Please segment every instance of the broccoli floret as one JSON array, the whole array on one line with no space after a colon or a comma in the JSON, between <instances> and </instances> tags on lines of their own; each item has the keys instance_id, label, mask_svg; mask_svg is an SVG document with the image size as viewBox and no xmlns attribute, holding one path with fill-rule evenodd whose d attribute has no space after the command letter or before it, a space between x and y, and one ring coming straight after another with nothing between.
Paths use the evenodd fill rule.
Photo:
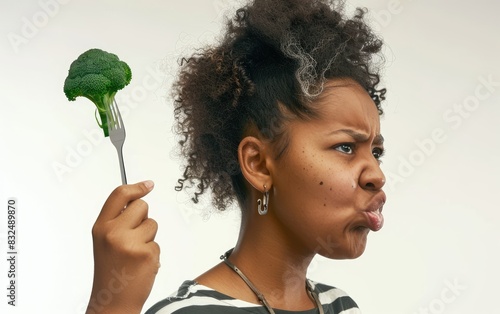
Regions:
<instances>
[{"instance_id":1,"label":"broccoli floret","mask_svg":"<svg viewBox=\"0 0 500 314\"><path fill-rule=\"evenodd\" d=\"M86 97L96 105L102 123L97 122L103 130L106 138L108 135L108 124L114 127L115 122L110 112L110 106L114 100L115 94L129 84L132 76L130 67L124 62L119 60L116 55L99 49L90 49L79 56L71 65L66 79L64 83L64 92L69 101L73 101L80 96ZM109 115L110 121L107 120Z\"/></svg>"}]
</instances>

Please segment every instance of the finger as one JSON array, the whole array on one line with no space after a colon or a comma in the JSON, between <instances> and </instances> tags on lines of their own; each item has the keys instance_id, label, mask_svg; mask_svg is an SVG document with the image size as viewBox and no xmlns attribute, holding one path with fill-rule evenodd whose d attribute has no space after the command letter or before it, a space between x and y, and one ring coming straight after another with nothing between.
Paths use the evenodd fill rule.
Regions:
<instances>
[{"instance_id":1,"label":"finger","mask_svg":"<svg viewBox=\"0 0 500 314\"><path fill-rule=\"evenodd\" d=\"M108 221L117 217L126 206L132 201L140 198L146 195L153 189L154 185L153 181L145 181L130 185L123 185L116 188L110 195L106 201L97 219L103 221Z\"/></svg>"},{"instance_id":2,"label":"finger","mask_svg":"<svg viewBox=\"0 0 500 314\"><path fill-rule=\"evenodd\" d=\"M152 253L155 258L155 259L159 264L160 260L160 254L161 252L159 244L156 242L152 241L146 244L146 245L148 248Z\"/></svg>"},{"instance_id":3,"label":"finger","mask_svg":"<svg viewBox=\"0 0 500 314\"><path fill-rule=\"evenodd\" d=\"M141 199L137 199L129 203L123 212L117 217L115 219L123 222L123 225L131 229L135 228L141 224L141 222L148 218L148 210L149 206L145 201Z\"/></svg>"},{"instance_id":4,"label":"finger","mask_svg":"<svg viewBox=\"0 0 500 314\"><path fill-rule=\"evenodd\" d=\"M159 244L153 241L147 244L158 258L158 262L159 261L161 252Z\"/></svg>"},{"instance_id":5,"label":"finger","mask_svg":"<svg viewBox=\"0 0 500 314\"><path fill-rule=\"evenodd\" d=\"M154 272L157 273L158 273L160 266L161 268L160 257L160 246L155 242L153 241L146 244L148 250L153 253L152 254L154 260L153 262Z\"/></svg>"},{"instance_id":6,"label":"finger","mask_svg":"<svg viewBox=\"0 0 500 314\"><path fill-rule=\"evenodd\" d=\"M145 220L139 225L139 226L135 228L137 235L144 243L148 243L153 241L157 233L158 227L158 225L156 221L150 218L149 218Z\"/></svg>"}]
</instances>

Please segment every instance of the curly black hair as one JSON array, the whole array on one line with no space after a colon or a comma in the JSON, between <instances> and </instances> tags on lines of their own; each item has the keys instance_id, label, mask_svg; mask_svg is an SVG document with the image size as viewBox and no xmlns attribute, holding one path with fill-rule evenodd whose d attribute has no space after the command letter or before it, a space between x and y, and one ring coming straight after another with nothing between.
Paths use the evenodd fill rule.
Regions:
<instances>
[{"instance_id":1,"label":"curly black hair","mask_svg":"<svg viewBox=\"0 0 500 314\"><path fill-rule=\"evenodd\" d=\"M364 21L366 10L358 8L350 19L343 15L342 3L323 0L254 0L236 12L234 18L228 21L224 36L218 44L200 50L187 59L182 59L179 76L173 87L177 133L183 137L180 143L182 155L188 159L183 176L178 181L177 190L194 189L193 201L197 204L199 196L209 189L213 193L212 203L219 210L223 210L236 200L243 205L247 194L237 155L238 146L247 127L255 126L264 138L277 144L276 158L280 157L286 149L283 123L290 114L298 118L314 117L315 111L310 104L322 91L326 80L336 78L349 78L360 84L370 95L382 115L381 103L387 90L378 86L380 79L379 71L374 62L374 56L378 56L383 43L371 30Z\"/></svg>"}]
</instances>

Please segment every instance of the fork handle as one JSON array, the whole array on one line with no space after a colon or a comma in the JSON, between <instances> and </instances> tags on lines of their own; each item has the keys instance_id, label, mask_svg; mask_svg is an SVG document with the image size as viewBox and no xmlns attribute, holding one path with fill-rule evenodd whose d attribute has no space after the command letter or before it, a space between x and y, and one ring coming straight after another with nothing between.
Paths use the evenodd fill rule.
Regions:
<instances>
[{"instance_id":1,"label":"fork handle","mask_svg":"<svg viewBox=\"0 0 500 314\"><path fill-rule=\"evenodd\" d=\"M122 183L124 185L128 184L127 183L126 175L125 170L123 156L122 151L122 147L118 147L120 148L117 148L119 162L121 175Z\"/></svg>"}]
</instances>

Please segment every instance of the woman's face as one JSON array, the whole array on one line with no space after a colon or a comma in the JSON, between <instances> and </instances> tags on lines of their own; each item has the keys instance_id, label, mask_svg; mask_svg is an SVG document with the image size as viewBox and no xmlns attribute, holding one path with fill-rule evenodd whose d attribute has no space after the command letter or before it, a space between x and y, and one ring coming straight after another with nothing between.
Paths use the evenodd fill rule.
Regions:
<instances>
[{"instance_id":1,"label":"woman's face","mask_svg":"<svg viewBox=\"0 0 500 314\"><path fill-rule=\"evenodd\" d=\"M297 245L327 257L340 259L359 257L364 251L369 230L376 231L383 226L383 218L380 212L385 201L385 193L381 190L386 180L379 166L379 158L383 151L383 139L380 133L380 124L378 110L367 92L358 84L351 80L331 80L326 85L321 98L312 105L319 111L319 118L308 120L296 119L288 123L287 129L289 141L286 153L274 162L271 171L273 183L270 200L270 209L276 217L279 224Z\"/></svg>"}]
</instances>

